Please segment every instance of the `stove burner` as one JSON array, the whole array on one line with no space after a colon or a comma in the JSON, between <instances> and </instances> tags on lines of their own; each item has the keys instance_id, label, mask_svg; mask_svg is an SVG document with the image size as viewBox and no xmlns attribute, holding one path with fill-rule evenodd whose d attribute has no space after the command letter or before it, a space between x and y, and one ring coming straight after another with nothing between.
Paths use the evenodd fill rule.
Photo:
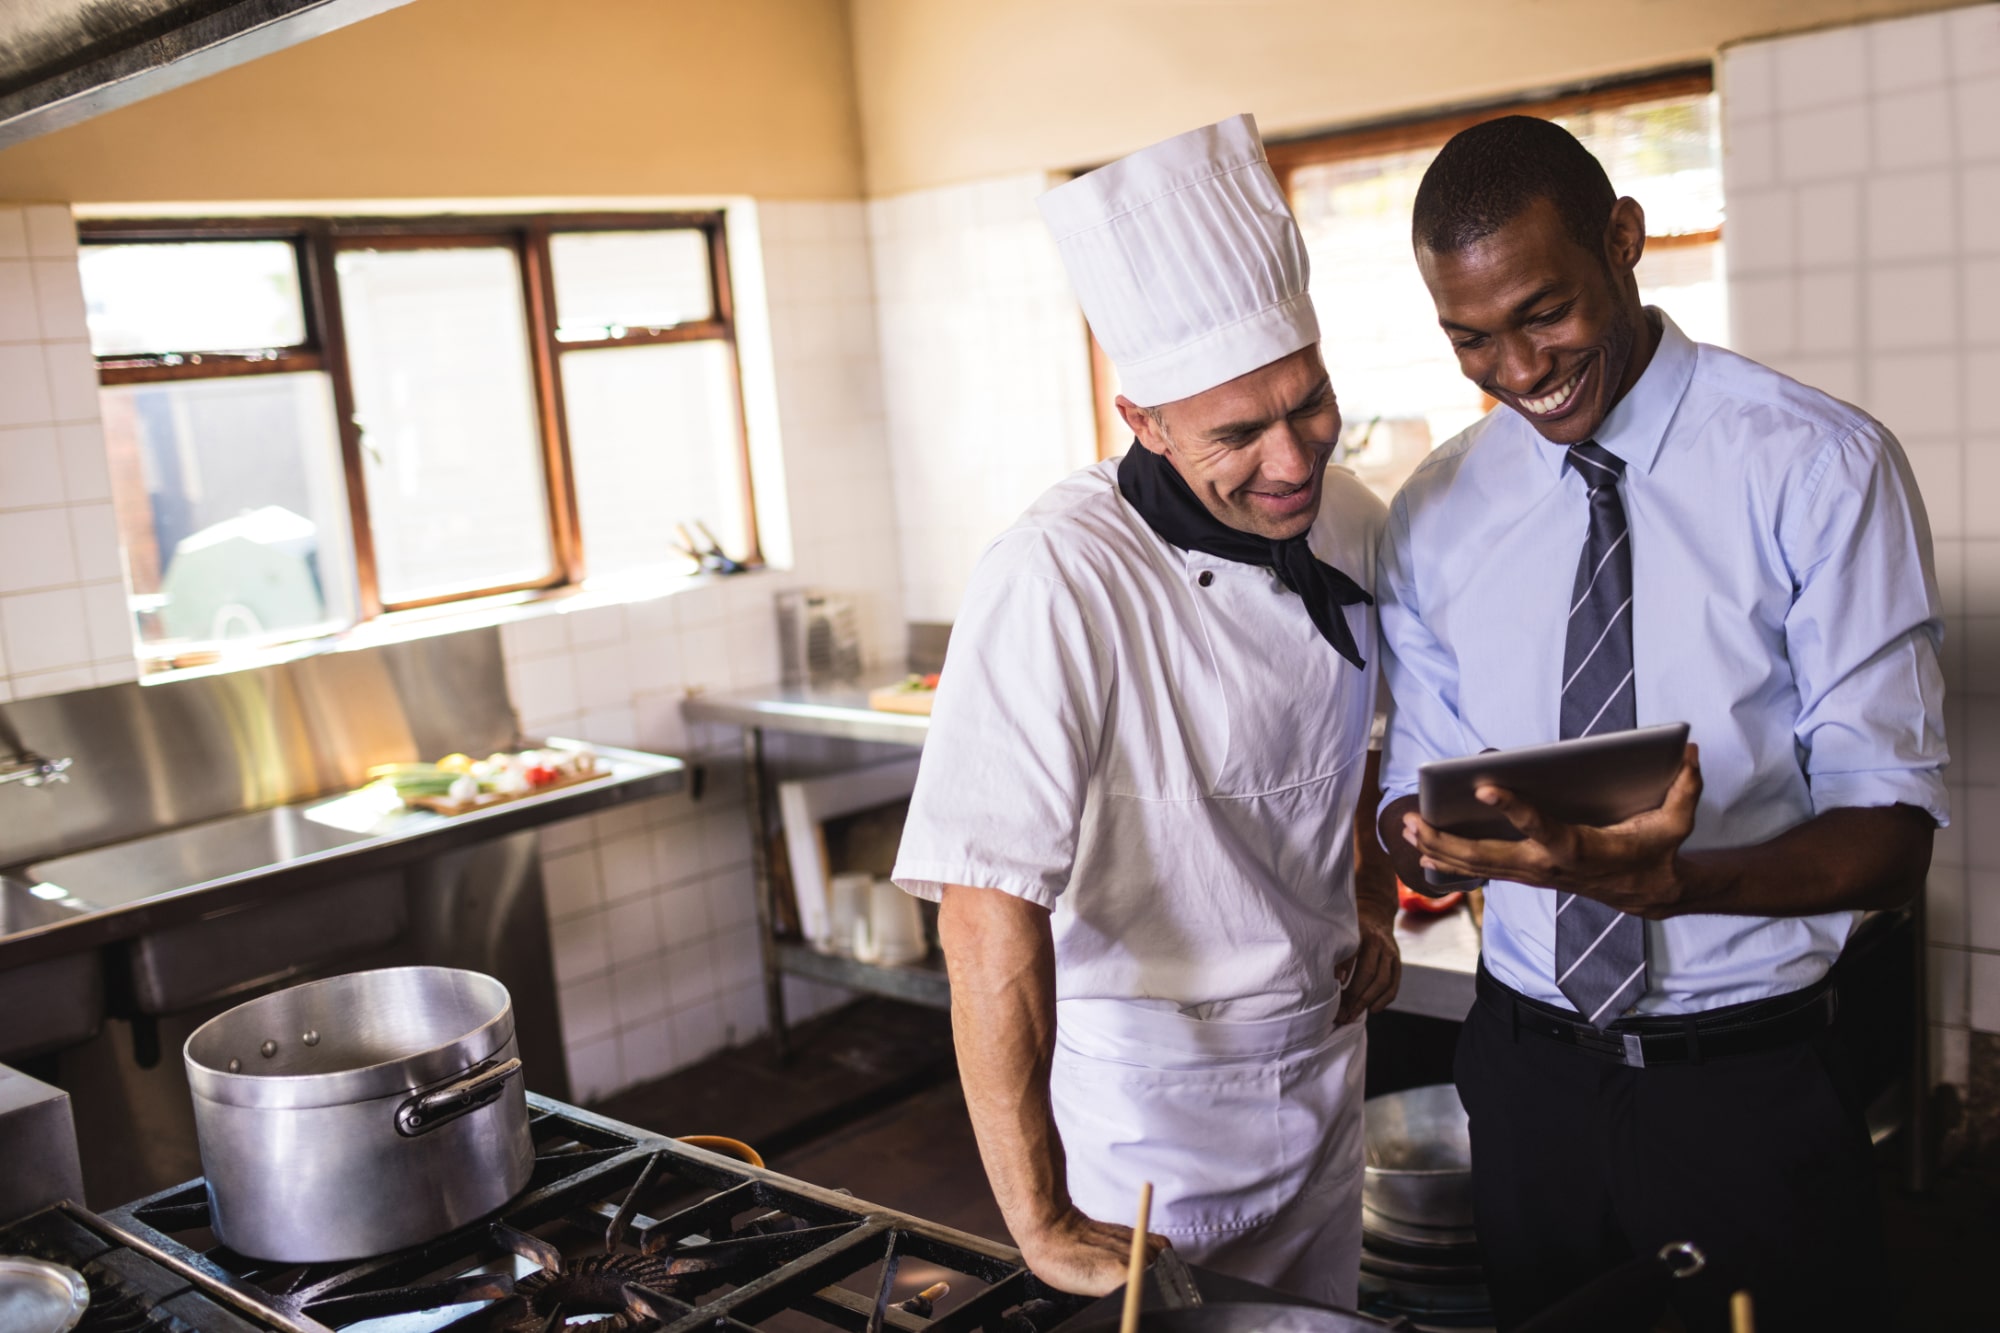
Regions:
<instances>
[{"instance_id":1,"label":"stove burner","mask_svg":"<svg viewBox=\"0 0 2000 1333\"><path fill-rule=\"evenodd\" d=\"M591 1333L621 1333L644 1326L654 1316L634 1310L626 1288L636 1286L664 1296L677 1296L687 1276L712 1269L712 1265L691 1258L668 1260L646 1255L621 1253L585 1256L567 1261L559 1269L536 1272L516 1281L514 1295L527 1306L523 1316L500 1325L506 1333L557 1327L576 1315L603 1314L611 1317L589 1324Z\"/></svg>"}]
</instances>

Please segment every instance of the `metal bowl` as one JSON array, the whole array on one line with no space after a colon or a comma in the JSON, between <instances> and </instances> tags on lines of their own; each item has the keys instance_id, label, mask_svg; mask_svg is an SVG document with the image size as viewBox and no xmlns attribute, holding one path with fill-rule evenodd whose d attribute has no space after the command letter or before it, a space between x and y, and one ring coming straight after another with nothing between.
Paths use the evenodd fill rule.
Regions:
<instances>
[{"instance_id":1,"label":"metal bowl","mask_svg":"<svg viewBox=\"0 0 2000 1333\"><path fill-rule=\"evenodd\" d=\"M1383 1218L1420 1227L1445 1229L1473 1227L1469 1121L1453 1085L1431 1085L1371 1098L1364 1105L1365 1142L1364 1205Z\"/></svg>"}]
</instances>

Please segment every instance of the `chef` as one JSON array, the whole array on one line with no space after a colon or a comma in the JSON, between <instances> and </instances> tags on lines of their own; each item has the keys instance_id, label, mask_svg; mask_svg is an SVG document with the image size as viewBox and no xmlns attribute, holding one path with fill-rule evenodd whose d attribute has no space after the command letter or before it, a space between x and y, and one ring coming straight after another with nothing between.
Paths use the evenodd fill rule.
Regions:
<instances>
[{"instance_id":1,"label":"chef","mask_svg":"<svg viewBox=\"0 0 2000 1333\"><path fill-rule=\"evenodd\" d=\"M1726 350L1693 342L1637 292L1646 221L1576 138L1551 122L1514 115L1464 130L1441 150L1416 193L1413 224L1417 261L1463 372L1501 405L1425 461L1393 502L1378 584L1388 677L1399 705L1387 749L1382 832L1411 884L1429 867L1490 881L1477 1002L1461 1034L1455 1074L1471 1123L1475 1218L1502 1329L1624 1261L1686 1239L1706 1250L1709 1271L1676 1287L1690 1329L1725 1327L1728 1294L1750 1289L1760 1329L1880 1327L1882 1255L1867 1126L1829 1027L1836 1003L1828 974L1863 909L1899 907L1922 888L1936 827L1946 821L1939 600L1925 515L1906 457L1888 430L1861 411ZM1478 793L1521 831L1519 843L1454 837L1417 814L1418 765L1467 753L1684 720L1695 744L1660 808L1605 830L1565 825L1496 786Z\"/></svg>"},{"instance_id":2,"label":"chef","mask_svg":"<svg viewBox=\"0 0 2000 1333\"><path fill-rule=\"evenodd\" d=\"M1156 1186L1151 1231L1193 1261L1339 1305L1354 1304L1359 1250L1364 1022L1395 994L1394 884L1374 837L1355 838L1374 811L1369 743L1377 696L1372 554L1384 508L1347 470L1328 467L1341 419L1321 353L1301 237L1247 114L1170 139L1055 189L1040 202L1089 323L1122 377L1118 411L1138 437L1128 453L1062 480L983 553L957 618L894 877L907 891L939 901L961 1077L986 1170L1011 1232L1035 1273L1062 1290L1102 1294L1121 1283L1141 1183Z\"/></svg>"}]
</instances>

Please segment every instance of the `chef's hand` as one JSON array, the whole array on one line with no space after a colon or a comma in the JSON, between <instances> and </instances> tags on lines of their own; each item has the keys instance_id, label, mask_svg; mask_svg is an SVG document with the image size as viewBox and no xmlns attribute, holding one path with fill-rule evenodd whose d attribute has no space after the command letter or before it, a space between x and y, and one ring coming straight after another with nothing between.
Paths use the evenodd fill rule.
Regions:
<instances>
[{"instance_id":1,"label":"chef's hand","mask_svg":"<svg viewBox=\"0 0 2000 1333\"><path fill-rule=\"evenodd\" d=\"M1356 953L1335 969L1342 988L1335 1022L1345 1024L1382 1010L1394 1000L1400 985L1400 951L1393 934L1393 914L1385 920L1364 909L1359 916L1360 942Z\"/></svg>"},{"instance_id":2,"label":"chef's hand","mask_svg":"<svg viewBox=\"0 0 2000 1333\"><path fill-rule=\"evenodd\" d=\"M1545 816L1525 800L1495 785L1480 785L1474 795L1500 812L1525 836L1520 842L1462 838L1436 830L1414 812L1404 817L1404 836L1421 854L1424 867L1473 878L1509 881L1580 894L1630 914L1657 919L1674 915L1684 896L1679 847L1692 832L1702 787L1697 745L1689 744L1681 767L1661 806L1618 824L1602 828L1564 823Z\"/></svg>"},{"instance_id":3,"label":"chef's hand","mask_svg":"<svg viewBox=\"0 0 2000 1333\"><path fill-rule=\"evenodd\" d=\"M1071 1205L1032 1235L1018 1238L1027 1265L1040 1280L1064 1292L1099 1297L1121 1287L1126 1279L1133 1233L1131 1227L1099 1222L1085 1216ZM1156 1254L1170 1245L1164 1237L1148 1234L1148 1250Z\"/></svg>"}]
</instances>

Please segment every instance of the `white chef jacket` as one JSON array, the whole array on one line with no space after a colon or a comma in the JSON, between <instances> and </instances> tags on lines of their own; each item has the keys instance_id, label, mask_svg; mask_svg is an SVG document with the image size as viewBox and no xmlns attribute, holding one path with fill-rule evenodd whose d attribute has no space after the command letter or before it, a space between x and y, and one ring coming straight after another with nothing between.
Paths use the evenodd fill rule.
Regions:
<instances>
[{"instance_id":1,"label":"white chef jacket","mask_svg":"<svg viewBox=\"0 0 2000 1333\"><path fill-rule=\"evenodd\" d=\"M1627 463L1620 489L1631 532L1637 724L1687 722L1699 747L1705 785L1688 849L1757 844L1830 808L1909 804L1947 822L1939 645L1943 629L1928 526L1910 467L1891 433L1863 412L1729 351L1693 342L1656 310L1662 333L1652 360L1594 438ZM1568 604L1589 518L1587 487L1559 447L1505 406L1431 454L1393 501L1378 589L1386 671L1398 705L1384 754L1383 804L1414 792L1425 761L1556 740ZM1839 955L1858 912L1784 918L1699 914L1647 922L1650 974L1640 1013L1685 1013L1772 997L1816 982ZM1555 892L1508 882L1489 885L1483 944L1484 963L1501 982L1550 1005L1571 1007L1554 985Z\"/></svg>"},{"instance_id":2,"label":"white chef jacket","mask_svg":"<svg viewBox=\"0 0 2000 1333\"><path fill-rule=\"evenodd\" d=\"M1353 892L1354 820L1373 714L1378 652L1374 610L1360 603L1343 609L1367 668L1355 669L1317 633L1302 602L1268 569L1169 546L1119 494L1114 459L1080 471L1050 490L982 555L956 621L893 877L906 891L935 900L946 883L1000 889L1052 909L1058 1001L1111 999L1156 1004L1199 1019L1258 1020L1302 1012L1337 999L1336 966L1359 945ZM1330 467L1309 545L1368 590L1386 508L1347 470Z\"/></svg>"}]
</instances>

